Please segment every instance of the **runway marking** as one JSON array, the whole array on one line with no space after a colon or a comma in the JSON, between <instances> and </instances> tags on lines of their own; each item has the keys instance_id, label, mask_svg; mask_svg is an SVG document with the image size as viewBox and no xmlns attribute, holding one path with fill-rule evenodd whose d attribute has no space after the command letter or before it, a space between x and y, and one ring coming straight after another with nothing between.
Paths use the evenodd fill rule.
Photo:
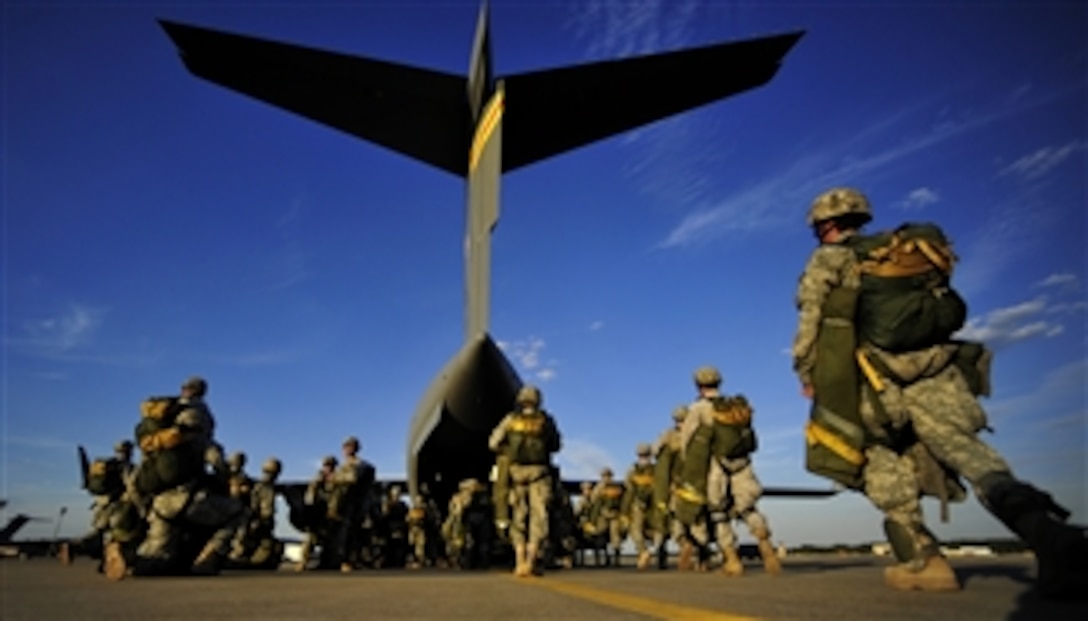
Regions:
<instances>
[{"instance_id":1,"label":"runway marking","mask_svg":"<svg viewBox=\"0 0 1088 621\"><path fill-rule=\"evenodd\" d=\"M761 621L757 618L730 614L714 610L684 606L653 599L623 594L558 580L551 578L522 579L512 578L523 584L549 589L556 592L601 604L611 607L668 621Z\"/></svg>"}]
</instances>

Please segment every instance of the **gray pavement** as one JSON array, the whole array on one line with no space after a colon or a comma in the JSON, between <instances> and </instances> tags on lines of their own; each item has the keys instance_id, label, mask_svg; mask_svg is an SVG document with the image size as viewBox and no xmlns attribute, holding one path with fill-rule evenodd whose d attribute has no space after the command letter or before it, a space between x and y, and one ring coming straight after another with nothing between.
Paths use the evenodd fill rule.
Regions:
<instances>
[{"instance_id":1,"label":"gray pavement","mask_svg":"<svg viewBox=\"0 0 1088 621\"><path fill-rule=\"evenodd\" d=\"M313 572L300 575L293 572L225 572L218 577L132 578L113 584L95 572L95 562L83 558L66 568L49 558L0 561L0 617L3 621L198 619L210 621L245 619L275 620L360 619L590 619L606 621L660 619L715 621L865 619L927 621L970 619L1047 620L1088 619L1088 603L1039 602L1029 591L1033 562L1029 556L952 560L966 587L961 593L903 593L890 590L882 584L883 561L865 556L840 558L791 556L785 559L783 576L765 576L758 564L749 563L746 576L730 579L716 573L638 572L631 568L552 571L542 578L516 579L504 572L403 571Z\"/></svg>"}]
</instances>

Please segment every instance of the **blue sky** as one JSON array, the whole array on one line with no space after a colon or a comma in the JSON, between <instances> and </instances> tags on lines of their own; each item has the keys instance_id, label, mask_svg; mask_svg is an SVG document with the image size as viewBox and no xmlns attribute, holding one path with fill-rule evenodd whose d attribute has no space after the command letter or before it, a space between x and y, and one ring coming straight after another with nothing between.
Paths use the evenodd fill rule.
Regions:
<instances>
[{"instance_id":1,"label":"blue sky","mask_svg":"<svg viewBox=\"0 0 1088 621\"><path fill-rule=\"evenodd\" d=\"M754 404L761 447L754 463L764 485L827 486L804 471L801 430L808 413L786 354L795 327L794 290L813 241L803 217L811 198L831 185L850 183L870 193L880 227L915 219L941 222L962 258L953 282L970 300L969 334L995 346L995 393L985 404L996 432L987 436L1021 476L1050 490L1083 521L1086 509L1085 339L1086 11L1081 3L835 3L595 2L493 2L493 45L499 74L806 28L808 32L768 86L517 171L502 179L503 212L493 246L492 331L526 379L540 384L565 438L559 463L570 476L592 476L604 465L625 469L638 442L656 439L676 404L691 400L690 372L703 363L721 367L727 391L744 392ZM361 437L365 456L385 475L403 475L407 425L423 390L463 339L463 180L198 79L186 73L156 17L464 73L477 9L475 3L115 3L7 2L3 13L4 384L0 495L11 500L8 510L51 516L68 505L62 534L85 530L89 500L78 488L75 445L102 455L133 429L143 397L173 392L188 374L206 375L221 442L257 462L272 454L284 460L284 479L307 479L348 433ZM793 544L880 539L879 515L856 493L822 501L764 500L775 538ZM931 503L928 512L939 536L1001 536L1005 530L971 499L941 525ZM25 536L49 535L53 525L32 525Z\"/></svg>"}]
</instances>

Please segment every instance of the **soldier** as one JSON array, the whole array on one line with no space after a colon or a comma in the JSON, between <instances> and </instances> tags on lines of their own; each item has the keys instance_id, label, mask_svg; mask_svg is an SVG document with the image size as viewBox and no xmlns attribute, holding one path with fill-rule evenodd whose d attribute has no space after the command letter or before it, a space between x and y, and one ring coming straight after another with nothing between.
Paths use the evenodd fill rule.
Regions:
<instances>
[{"instance_id":1,"label":"soldier","mask_svg":"<svg viewBox=\"0 0 1088 621\"><path fill-rule=\"evenodd\" d=\"M242 505L210 484L204 469L210 466L214 472L211 480L225 488L228 474L221 447L213 438L214 418L204 399L208 386L204 378L192 377L182 384L180 397L176 400L177 416L159 420L162 427L141 427L138 436L144 457L134 478L134 485L140 493L153 495L147 515L148 532L137 551L135 573L151 574L169 571L179 552L180 539L185 533L181 529L214 529L214 533L196 556L190 570L195 573L216 573L244 516ZM111 542L106 549L105 568L108 579L119 580L125 576L127 563L118 544ZM172 484L177 480L183 481L160 491L153 485L154 477L163 475L163 464L181 464L168 481ZM155 418L149 416L142 419L141 424Z\"/></svg>"},{"instance_id":2,"label":"soldier","mask_svg":"<svg viewBox=\"0 0 1088 621\"><path fill-rule=\"evenodd\" d=\"M721 375L715 367L700 367L693 376L699 399L690 405L680 433L684 464L684 484L679 493L682 501L690 501L695 494L695 504L706 507L698 517L698 526L693 533L701 558L705 558L705 550L711 525L715 528L716 539L725 559L722 569L727 576L738 576L744 572L736 546L736 537L730 522L736 519L743 520L755 538L767 573L776 575L782 569L770 539L770 533L766 518L756 509L756 503L763 490L753 471L750 455L756 450L755 434L751 427L751 409L743 396L727 397L720 393ZM696 490L704 486L705 493Z\"/></svg>"},{"instance_id":3,"label":"soldier","mask_svg":"<svg viewBox=\"0 0 1088 621\"><path fill-rule=\"evenodd\" d=\"M548 510L551 494L551 455L561 449L561 438L552 416L541 408L542 397L538 388L528 385L521 388L516 397L517 410L507 415L494 429L489 440L491 451L505 453L510 459L510 480L513 492L513 519L511 525L511 539L515 546L516 563L514 574L520 577L533 575L538 552L542 543L548 536Z\"/></svg>"},{"instance_id":4,"label":"soldier","mask_svg":"<svg viewBox=\"0 0 1088 621\"><path fill-rule=\"evenodd\" d=\"M111 519L118 508L122 495L131 478L134 467L132 461L133 443L127 439L114 444L114 457L104 460L98 460L90 466L88 474L88 489L93 495L91 530L84 536L71 542L64 542L59 545L57 556L62 564L69 565L74 554L78 552L99 555L103 553L104 539L110 531ZM102 563L99 563L99 572L103 569Z\"/></svg>"},{"instance_id":5,"label":"soldier","mask_svg":"<svg viewBox=\"0 0 1088 621\"><path fill-rule=\"evenodd\" d=\"M336 534L334 528L338 523L338 509L332 502L335 487L334 476L338 463L337 457L329 455L323 459L321 468L308 485L304 498L304 504L307 508L307 526L300 552L300 560L295 570L300 572L306 570L315 544L321 546L323 559L331 558L332 542Z\"/></svg>"},{"instance_id":6,"label":"soldier","mask_svg":"<svg viewBox=\"0 0 1088 621\"><path fill-rule=\"evenodd\" d=\"M976 434L986 426L986 416L976 397L988 394L988 369L979 363L985 352L978 344L957 342L933 332L932 344L893 353L874 344L878 331L893 329L887 318L874 313L873 291L862 283L880 284L859 253L866 243L859 230L873 218L869 201L858 189L835 187L815 198L806 220L820 242L803 271L797 294L799 321L793 347L793 365L802 386L802 393L814 401L814 417L808 428L809 450L823 445L861 471L855 484L884 515L884 527L898 564L885 570L886 583L896 589L957 590L961 587L952 569L940 553L936 537L926 528L920 504L926 461L937 461L937 470L948 469L968 480L985 508L1033 548L1038 564L1036 585L1044 596L1074 595L1088 586L1082 563L1088 556L1087 529L1062 523L1069 514L1055 504L1050 495L1016 478L1007 462ZM840 420L854 409L865 431L860 449L827 439L826 431L816 424L820 410L836 406ZM954 254L934 254L920 243L915 246L948 277ZM942 284L935 304L946 305L958 298L943 279L923 282ZM840 341L857 338L857 350L838 351L829 334ZM922 328L926 322L914 321L908 328ZM835 333L845 323L845 333Z\"/></svg>"},{"instance_id":7,"label":"soldier","mask_svg":"<svg viewBox=\"0 0 1088 621\"><path fill-rule=\"evenodd\" d=\"M627 527L625 517L621 510L624 491L623 485L615 481L613 471L607 467L601 470L601 479L593 490L591 496L595 505L595 529L599 536L607 536L608 549L606 553L607 565L619 566L621 546L626 536Z\"/></svg>"},{"instance_id":8,"label":"soldier","mask_svg":"<svg viewBox=\"0 0 1088 621\"><path fill-rule=\"evenodd\" d=\"M336 544L337 553L340 560L342 572L351 572L359 562L359 554L363 543L361 535L361 524L367 508L366 495L374 481L374 467L357 456L361 446L357 437L349 436L342 445L344 459L333 475L335 486L334 494L341 519Z\"/></svg>"},{"instance_id":9,"label":"soldier","mask_svg":"<svg viewBox=\"0 0 1088 621\"><path fill-rule=\"evenodd\" d=\"M579 540L577 559L579 566L585 566L585 549L593 549L595 566L599 566L601 562L601 538L597 532L593 498L593 483L589 481L583 481L580 486L579 500L574 510L578 526Z\"/></svg>"},{"instance_id":10,"label":"soldier","mask_svg":"<svg viewBox=\"0 0 1088 621\"><path fill-rule=\"evenodd\" d=\"M652 447L646 443L641 443L636 450L637 461L628 472L625 481L621 512L628 520L630 534L638 555L637 568L644 571L649 565L652 555L646 544L646 535L649 530L651 514L654 510L653 494L654 490L654 465L651 461Z\"/></svg>"},{"instance_id":11,"label":"soldier","mask_svg":"<svg viewBox=\"0 0 1088 621\"><path fill-rule=\"evenodd\" d=\"M409 569L418 569L422 566L431 564L428 554L427 521L427 509L422 497L418 494L412 497L412 506L407 515L408 535L408 544L412 554L412 558L409 564Z\"/></svg>"},{"instance_id":12,"label":"soldier","mask_svg":"<svg viewBox=\"0 0 1088 621\"><path fill-rule=\"evenodd\" d=\"M264 567L274 563L278 566L278 557L279 544L274 535L275 525L275 500L276 492L275 485L283 465L278 459L270 458L262 466L262 478L253 485L248 496L250 502L247 525L244 530L245 536L237 553L232 555L232 559L250 566Z\"/></svg>"},{"instance_id":13,"label":"soldier","mask_svg":"<svg viewBox=\"0 0 1088 621\"><path fill-rule=\"evenodd\" d=\"M667 554L666 539L671 534L676 543L684 553L679 568L686 571L692 569L691 560L693 548L685 526L679 521L674 519L677 500L675 494L680 485L680 475L682 467L682 450L680 430L688 412L686 405L680 405L672 412L673 426L663 432L652 449L655 459L655 469L654 494L655 508L654 519L656 523L654 545L658 555L658 569L665 569L667 565Z\"/></svg>"},{"instance_id":14,"label":"soldier","mask_svg":"<svg viewBox=\"0 0 1088 621\"><path fill-rule=\"evenodd\" d=\"M402 499L402 488L397 485L392 485L382 504L381 527L382 538L384 542L381 552L381 566L390 567L404 567L407 554L406 544L408 527L407 520L409 511Z\"/></svg>"},{"instance_id":15,"label":"soldier","mask_svg":"<svg viewBox=\"0 0 1088 621\"><path fill-rule=\"evenodd\" d=\"M255 482L246 474L244 469L248 459L244 452L236 451L227 459L228 473L228 489L230 497L239 501L248 514L251 510L251 493ZM231 560L241 560L245 553L246 542L250 539L249 528L250 521L248 515L243 521L243 526L239 528L231 545Z\"/></svg>"},{"instance_id":16,"label":"soldier","mask_svg":"<svg viewBox=\"0 0 1088 621\"><path fill-rule=\"evenodd\" d=\"M446 544L447 555L453 565L459 568L484 567L489 564L491 534L487 531L493 522L493 516L483 494L483 488L475 478L461 480L458 491L450 498L447 518L441 530Z\"/></svg>"}]
</instances>

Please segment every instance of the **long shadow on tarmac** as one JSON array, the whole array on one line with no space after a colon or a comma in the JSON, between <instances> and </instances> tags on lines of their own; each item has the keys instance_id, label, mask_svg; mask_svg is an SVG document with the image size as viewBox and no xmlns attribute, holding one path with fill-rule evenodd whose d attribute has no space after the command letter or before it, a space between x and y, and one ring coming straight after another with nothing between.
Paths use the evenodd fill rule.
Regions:
<instances>
[{"instance_id":1,"label":"long shadow on tarmac","mask_svg":"<svg viewBox=\"0 0 1088 621\"><path fill-rule=\"evenodd\" d=\"M1078 599L1071 601L1058 601L1041 599L1033 589L1026 591L1017 598L1016 607L1005 620L1010 621L1082 621L1088 618L1088 594L1082 593Z\"/></svg>"}]
</instances>

